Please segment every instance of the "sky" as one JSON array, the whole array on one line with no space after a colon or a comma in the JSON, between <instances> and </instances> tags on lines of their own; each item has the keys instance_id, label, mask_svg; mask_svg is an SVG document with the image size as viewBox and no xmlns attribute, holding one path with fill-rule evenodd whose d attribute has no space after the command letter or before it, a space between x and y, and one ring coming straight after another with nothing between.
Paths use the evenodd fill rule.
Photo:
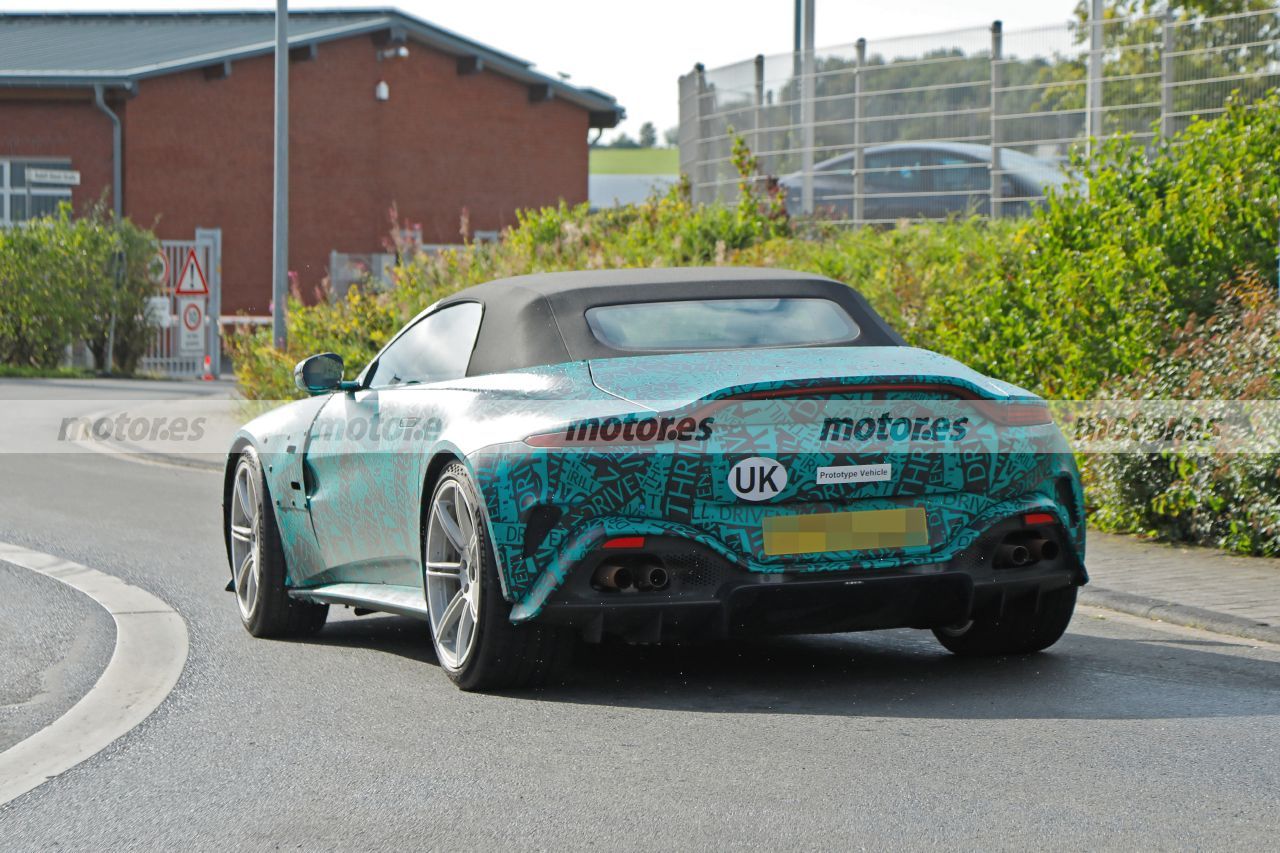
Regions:
<instances>
[{"instance_id":1,"label":"sky","mask_svg":"<svg viewBox=\"0 0 1280 853\"><path fill-rule=\"evenodd\" d=\"M391 6L536 64L543 73L567 73L571 84L594 87L617 97L629 116L617 130L605 134L606 141L621 131L635 137L642 122L653 121L660 134L678 122L677 79L699 61L710 68L792 49L794 0L344 0L290 0L290 9ZM1066 22L1077 0L816 0L816 41L819 46L851 43L861 36L869 40L989 25L992 20L1002 19L1007 30ZM271 0L1 0L3 11L229 10L275 8Z\"/></svg>"}]
</instances>

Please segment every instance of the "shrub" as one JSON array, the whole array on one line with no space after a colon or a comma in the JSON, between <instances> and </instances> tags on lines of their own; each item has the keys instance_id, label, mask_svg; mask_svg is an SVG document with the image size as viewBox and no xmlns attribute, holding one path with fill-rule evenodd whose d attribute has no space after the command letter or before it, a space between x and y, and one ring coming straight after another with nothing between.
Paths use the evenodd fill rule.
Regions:
<instances>
[{"instance_id":1,"label":"shrub","mask_svg":"<svg viewBox=\"0 0 1280 853\"><path fill-rule=\"evenodd\" d=\"M127 220L117 220L101 203L93 205L80 218L73 218L69 205L62 205L55 215L0 231L0 363L29 368L50 369L59 363L67 345L79 340L87 341L101 365L105 356L107 332L113 312L116 317L114 367L122 373L132 373L153 334L145 319L146 300L155 290L147 279L145 267L157 248L154 236Z\"/></svg>"},{"instance_id":2,"label":"shrub","mask_svg":"<svg viewBox=\"0 0 1280 853\"><path fill-rule=\"evenodd\" d=\"M402 324L433 302L459 289L491 279L535 272L614 267L692 265L729 262L732 252L786 232L785 214L780 215L775 193L761 196L748 192L751 202L732 208L691 205L687 184L681 184L640 204L592 213L586 205L566 205L519 212L517 226L506 233L500 244L473 244L437 253L410 252L397 244L403 258L393 273L395 286L383 294L364 293L355 287L345 299L306 306L296 297L289 302L287 352L275 351L269 329L262 328L238 334L227 341L242 391L251 399L290 399L301 395L290 378L294 363L311 353L336 351L353 370L364 365ZM393 241L400 227L393 221Z\"/></svg>"},{"instance_id":3,"label":"shrub","mask_svg":"<svg viewBox=\"0 0 1280 853\"><path fill-rule=\"evenodd\" d=\"M94 323L82 334L98 365L105 365L111 316L115 315L114 342L112 347L113 371L131 376L154 339L156 330L146 311L147 301L158 293L148 274L148 265L161 246L153 234L126 219L116 224L112 215L100 208L92 212L91 219L80 219L81 226L97 229L109 237L106 248L110 257L99 277L91 279L89 289Z\"/></svg>"},{"instance_id":4,"label":"shrub","mask_svg":"<svg viewBox=\"0 0 1280 853\"><path fill-rule=\"evenodd\" d=\"M1202 451L1102 454L1086 457L1084 469L1094 510L1092 521L1103 529L1142 533L1176 541L1205 543L1241 553L1280 555L1280 454L1261 452L1231 453L1208 449ZM1213 313L1204 321L1193 316L1185 325L1172 330L1170 343L1134 375L1117 380L1104 391L1106 398L1274 401L1280 400L1280 365L1274 356L1280 346L1280 310L1269 284L1248 275L1224 290ZM1274 433L1278 425L1265 407L1257 425ZM1275 448L1264 445L1246 451Z\"/></svg>"},{"instance_id":5,"label":"shrub","mask_svg":"<svg viewBox=\"0 0 1280 853\"><path fill-rule=\"evenodd\" d=\"M292 374L295 364L307 356L322 352L334 352L343 357L349 379L370 360L402 325L402 318L387 300L363 294L358 288L352 288L344 298L335 302L322 302L313 306L304 306L296 294L290 296L287 314L287 349L283 352L275 349L270 325L242 331L227 338L225 344L233 359L238 381L250 399L283 400L306 396L294 384Z\"/></svg>"},{"instance_id":6,"label":"shrub","mask_svg":"<svg viewBox=\"0 0 1280 853\"><path fill-rule=\"evenodd\" d=\"M61 220L47 230L37 225L29 224L0 232L0 361L15 366L53 368L61 358L65 349L89 323L85 301L79 297L73 266L64 259L82 257L77 250L75 235Z\"/></svg>"},{"instance_id":7,"label":"shrub","mask_svg":"<svg viewBox=\"0 0 1280 853\"><path fill-rule=\"evenodd\" d=\"M1005 236L1003 260L934 295L943 313L934 331L941 345L961 344L970 361L993 374L1053 397L1087 397L1112 375L1128 375L1166 343L1169 329L1212 309L1219 285L1245 270L1275 268L1277 226L1280 222L1280 174L1272 167L1280 155L1280 100L1274 95L1254 106L1233 102L1221 117L1193 122L1182 134L1148 152L1131 139L1107 141L1088 163L1080 158L1071 165L1077 176L1041 210Z\"/></svg>"},{"instance_id":8,"label":"shrub","mask_svg":"<svg viewBox=\"0 0 1280 853\"><path fill-rule=\"evenodd\" d=\"M772 239L740 250L731 257L734 263L810 271L853 284L910 344L930 348L975 364L988 360L973 351L968 339L955 335L954 309L941 300L947 293L975 288L975 283L999 276L1011 239L1020 226L1012 222L992 222L971 218L882 229L834 230L818 240Z\"/></svg>"}]
</instances>

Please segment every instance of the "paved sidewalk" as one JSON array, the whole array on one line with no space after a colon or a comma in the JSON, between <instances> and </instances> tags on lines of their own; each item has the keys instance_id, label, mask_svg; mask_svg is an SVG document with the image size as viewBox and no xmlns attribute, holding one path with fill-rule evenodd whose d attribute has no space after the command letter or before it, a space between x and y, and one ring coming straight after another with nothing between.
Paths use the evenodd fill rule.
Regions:
<instances>
[{"instance_id":1,"label":"paved sidewalk","mask_svg":"<svg viewBox=\"0 0 1280 853\"><path fill-rule=\"evenodd\" d=\"M1135 538L1089 531L1086 562L1092 582L1081 591L1081 602L1147 617L1262 640L1280 643L1280 559L1231 556L1215 549L1144 542Z\"/></svg>"}]
</instances>

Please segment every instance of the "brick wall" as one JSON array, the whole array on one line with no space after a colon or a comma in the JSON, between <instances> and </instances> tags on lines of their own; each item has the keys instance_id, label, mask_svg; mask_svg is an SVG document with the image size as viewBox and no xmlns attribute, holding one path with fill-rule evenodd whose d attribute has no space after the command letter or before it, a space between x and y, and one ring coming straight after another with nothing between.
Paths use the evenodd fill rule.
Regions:
<instances>
[{"instance_id":1,"label":"brick wall","mask_svg":"<svg viewBox=\"0 0 1280 853\"><path fill-rule=\"evenodd\" d=\"M461 210L468 208L472 230L500 229L513 223L517 208L587 200L587 112L559 100L530 104L526 86L492 73L458 76L455 59L411 43L409 57L378 63L372 39L363 36L321 45L316 59L291 65L290 112L290 270L296 270L307 299L325 274L330 251L378 252L390 228L386 210L395 202L403 218L422 225L425 242L458 242ZM230 77L210 80L199 70L143 81L125 116L125 207L134 220L148 225L158 216L157 234L166 238L189 238L197 226L223 228L223 312L267 313L270 297L271 262L273 58L263 57L234 63ZM373 90L380 79L390 84L390 101L377 102Z\"/></svg>"},{"instance_id":2,"label":"brick wall","mask_svg":"<svg viewBox=\"0 0 1280 853\"><path fill-rule=\"evenodd\" d=\"M471 230L496 230L513 224L517 208L587 200L587 111L559 100L530 104L527 86L491 72L459 76L455 59L411 43L409 58L377 62L374 40L363 36L320 45L316 58L291 65L290 269L298 273L304 297L310 300L326 272L330 250L354 253L380 252L390 229L387 209L395 202L402 218L421 225L426 243L458 243L461 210L468 209ZM266 56L234 63L229 77L212 80L199 70L143 80L133 98L111 93L109 101L124 121L124 212L165 239L191 239L197 226L223 229L223 312L268 314L271 286L273 57ZM72 196L77 207L97 197L112 181L111 124L83 91L43 90L0 90L0 156L69 157L83 180ZM377 102L373 91L381 79L390 85L390 100Z\"/></svg>"},{"instance_id":3,"label":"brick wall","mask_svg":"<svg viewBox=\"0 0 1280 853\"><path fill-rule=\"evenodd\" d=\"M0 159L39 157L70 158L71 168L81 172L81 185L72 189L72 203L78 209L95 200L110 187L112 178L111 121L91 102L91 96L82 91L66 92L55 90L0 90Z\"/></svg>"}]
</instances>

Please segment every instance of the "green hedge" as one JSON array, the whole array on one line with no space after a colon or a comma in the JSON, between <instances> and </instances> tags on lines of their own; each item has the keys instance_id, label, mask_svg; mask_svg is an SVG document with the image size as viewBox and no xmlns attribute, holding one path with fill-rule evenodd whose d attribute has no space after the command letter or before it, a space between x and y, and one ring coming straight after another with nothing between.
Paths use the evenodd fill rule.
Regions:
<instances>
[{"instance_id":1,"label":"green hedge","mask_svg":"<svg viewBox=\"0 0 1280 853\"><path fill-rule=\"evenodd\" d=\"M526 211L500 243L411 258L397 267L391 292L312 307L293 304L289 352L276 354L265 329L239 337L231 344L244 391L252 398L296 396L288 375L293 363L310 352L336 349L354 365L364 364L401 323L442 295L495 277L553 270L713 264L761 265L819 272L856 286L909 342L947 354L985 372L1056 399L1086 399L1120 378L1171 367L1153 360L1162 350L1176 361L1175 333L1194 317L1212 314L1225 285L1242 275L1275 270L1280 188L1280 101L1274 96L1253 105L1234 103L1216 120L1193 122L1183 134L1149 151L1128 140L1109 141L1089 162L1075 161L1072 183L1026 220L992 222L967 219L886 229L837 230L816 222L787 222L775 195L755 192L751 155L739 142L734 151L747 191L736 206L692 206L684 186L638 205L590 213L585 205ZM1096 516L1110 526L1258 550L1247 537L1225 538L1198 524L1171 527L1150 520L1150 498L1100 485L1129 475L1099 473Z\"/></svg>"},{"instance_id":2,"label":"green hedge","mask_svg":"<svg viewBox=\"0 0 1280 853\"><path fill-rule=\"evenodd\" d=\"M1093 522L1101 529L1138 532L1175 541L1206 543L1241 553L1280 556L1280 453L1255 452L1272 448L1268 434L1280 431L1272 407L1280 398L1280 307L1275 298L1275 284L1247 275L1224 290L1210 315L1202 320L1193 316L1185 325L1173 329L1168 343L1134 374L1116 379L1100 395L1105 399L1266 401L1249 415L1258 443L1241 454L1196 449L1177 452L1102 454L1087 457L1085 469L1089 495L1095 507Z\"/></svg>"},{"instance_id":3,"label":"green hedge","mask_svg":"<svg viewBox=\"0 0 1280 853\"><path fill-rule=\"evenodd\" d=\"M0 231L0 364L43 371L57 367L68 344L86 341L100 366L104 362L111 315L116 315L114 370L132 374L152 337L145 316L146 300L156 290L146 277L146 267L158 248L153 235L125 220L119 221L99 203L75 218L69 205L62 205L57 214Z\"/></svg>"}]
</instances>

